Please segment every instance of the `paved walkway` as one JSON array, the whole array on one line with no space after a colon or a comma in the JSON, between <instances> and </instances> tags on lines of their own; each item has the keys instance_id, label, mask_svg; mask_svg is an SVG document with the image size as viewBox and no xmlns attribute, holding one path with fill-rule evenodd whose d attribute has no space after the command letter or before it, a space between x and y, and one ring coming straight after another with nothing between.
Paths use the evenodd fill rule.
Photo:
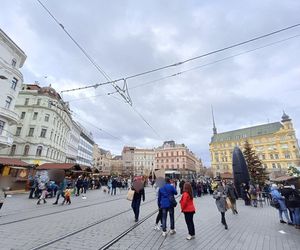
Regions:
<instances>
[{"instance_id":1,"label":"paved walkway","mask_svg":"<svg viewBox=\"0 0 300 250\"><path fill-rule=\"evenodd\" d=\"M30 200L24 195L17 195L7 199L0 216L0 250L30 249L94 222L104 220L105 221L79 233L61 240L41 249L79 249L98 249L134 224L132 211L130 209L130 203L125 199L126 191L115 196L106 195L101 191L96 190L87 192L87 200L80 197L74 197L70 206L52 206L53 199L44 205L36 206L36 200ZM291 226L279 223L277 211L273 208L268 206L261 208L245 207L242 201L238 201L239 214L235 216L229 210L226 214L229 230L225 230L220 221L220 216L217 210L212 196L207 196L195 199L197 212L194 219L196 228L196 239L189 241L185 239L187 232L186 224L178 206L176 210L176 227L177 233L163 238L159 232L153 230L154 223L156 215L151 217L113 245L110 249L245 249L300 249L300 231ZM145 217L157 208L154 190L150 188L146 188L146 201L141 208L141 218ZM16 220L24 220L15 223L5 224ZM108 219L118 213L123 213L118 216Z\"/></svg>"}]
</instances>

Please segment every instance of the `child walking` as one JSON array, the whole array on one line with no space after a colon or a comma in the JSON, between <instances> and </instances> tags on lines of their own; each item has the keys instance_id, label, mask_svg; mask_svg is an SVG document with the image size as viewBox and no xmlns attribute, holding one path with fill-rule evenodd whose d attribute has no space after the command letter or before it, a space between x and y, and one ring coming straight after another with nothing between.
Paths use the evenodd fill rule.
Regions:
<instances>
[{"instance_id":1,"label":"child walking","mask_svg":"<svg viewBox=\"0 0 300 250\"><path fill-rule=\"evenodd\" d=\"M66 201L66 204L71 204L71 190L69 186L65 191L65 196L64 200L62 204L64 204Z\"/></svg>"},{"instance_id":2,"label":"child walking","mask_svg":"<svg viewBox=\"0 0 300 250\"><path fill-rule=\"evenodd\" d=\"M195 208L193 200L193 193L191 184L188 182L186 182L183 187L183 193L180 201L181 209L184 214L186 223L187 225L189 235L185 238L188 240L194 239L195 237L195 229L194 225L193 218L195 212Z\"/></svg>"}]
</instances>

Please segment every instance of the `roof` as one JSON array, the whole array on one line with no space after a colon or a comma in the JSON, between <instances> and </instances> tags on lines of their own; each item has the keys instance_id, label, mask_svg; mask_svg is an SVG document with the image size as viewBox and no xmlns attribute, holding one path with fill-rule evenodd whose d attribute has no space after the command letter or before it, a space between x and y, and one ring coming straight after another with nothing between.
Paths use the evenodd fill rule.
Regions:
<instances>
[{"instance_id":1,"label":"roof","mask_svg":"<svg viewBox=\"0 0 300 250\"><path fill-rule=\"evenodd\" d=\"M71 169L76 166L77 166L78 171L79 170L81 170L81 167L76 163L45 163L41 165L36 168L38 170L43 170L58 169L67 170Z\"/></svg>"},{"instance_id":2,"label":"roof","mask_svg":"<svg viewBox=\"0 0 300 250\"><path fill-rule=\"evenodd\" d=\"M116 160L122 160L122 156L120 155L116 155L118 156L115 156L111 159Z\"/></svg>"},{"instance_id":3,"label":"roof","mask_svg":"<svg viewBox=\"0 0 300 250\"><path fill-rule=\"evenodd\" d=\"M300 177L290 176L281 176L277 178L272 180L272 181L277 182L283 182L298 178Z\"/></svg>"},{"instance_id":4,"label":"roof","mask_svg":"<svg viewBox=\"0 0 300 250\"><path fill-rule=\"evenodd\" d=\"M212 137L211 142L220 142L225 141L238 140L243 138L260 136L263 135L272 134L280 130L283 126L280 122L276 122L274 123L270 123L251 127L235 130L217 134Z\"/></svg>"},{"instance_id":5,"label":"roof","mask_svg":"<svg viewBox=\"0 0 300 250\"><path fill-rule=\"evenodd\" d=\"M0 165L11 166L27 167L32 166L32 165L18 159L6 157L0 157Z\"/></svg>"},{"instance_id":6,"label":"roof","mask_svg":"<svg viewBox=\"0 0 300 250\"><path fill-rule=\"evenodd\" d=\"M233 175L231 173L225 172L226 173L221 173L220 175L221 179L233 179Z\"/></svg>"}]
</instances>

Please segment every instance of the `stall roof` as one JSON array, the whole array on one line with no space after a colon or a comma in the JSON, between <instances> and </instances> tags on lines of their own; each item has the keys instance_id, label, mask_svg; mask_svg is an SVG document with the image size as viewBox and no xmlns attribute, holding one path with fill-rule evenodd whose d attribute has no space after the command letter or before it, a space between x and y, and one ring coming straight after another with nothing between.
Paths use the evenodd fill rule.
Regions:
<instances>
[{"instance_id":1,"label":"stall roof","mask_svg":"<svg viewBox=\"0 0 300 250\"><path fill-rule=\"evenodd\" d=\"M25 167L29 167L33 165L31 164L29 164L25 162L18 159L6 157L0 157L0 165L9 166Z\"/></svg>"},{"instance_id":2,"label":"stall roof","mask_svg":"<svg viewBox=\"0 0 300 250\"><path fill-rule=\"evenodd\" d=\"M45 170L58 169L67 170L71 169L76 166L77 166L77 170L81 170L81 167L76 163L45 163L41 165L36 168L38 170Z\"/></svg>"},{"instance_id":3,"label":"stall roof","mask_svg":"<svg viewBox=\"0 0 300 250\"><path fill-rule=\"evenodd\" d=\"M274 179L271 181L278 182L283 182L298 178L300 177L290 176L282 176L280 177L279 177L275 179Z\"/></svg>"}]
</instances>

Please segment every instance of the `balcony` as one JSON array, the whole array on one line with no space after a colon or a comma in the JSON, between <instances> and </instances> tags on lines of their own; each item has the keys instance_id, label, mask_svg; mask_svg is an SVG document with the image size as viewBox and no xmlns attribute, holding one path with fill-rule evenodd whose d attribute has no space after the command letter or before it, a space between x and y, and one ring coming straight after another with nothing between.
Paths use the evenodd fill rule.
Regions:
<instances>
[{"instance_id":1,"label":"balcony","mask_svg":"<svg viewBox=\"0 0 300 250\"><path fill-rule=\"evenodd\" d=\"M2 116L8 121L9 125L14 125L18 123L20 118L18 114L8 109L7 109L0 107L0 116Z\"/></svg>"},{"instance_id":2,"label":"balcony","mask_svg":"<svg viewBox=\"0 0 300 250\"><path fill-rule=\"evenodd\" d=\"M13 136L7 132L6 131L2 131L2 134L0 134L0 148L10 147L12 145L13 141Z\"/></svg>"}]
</instances>

